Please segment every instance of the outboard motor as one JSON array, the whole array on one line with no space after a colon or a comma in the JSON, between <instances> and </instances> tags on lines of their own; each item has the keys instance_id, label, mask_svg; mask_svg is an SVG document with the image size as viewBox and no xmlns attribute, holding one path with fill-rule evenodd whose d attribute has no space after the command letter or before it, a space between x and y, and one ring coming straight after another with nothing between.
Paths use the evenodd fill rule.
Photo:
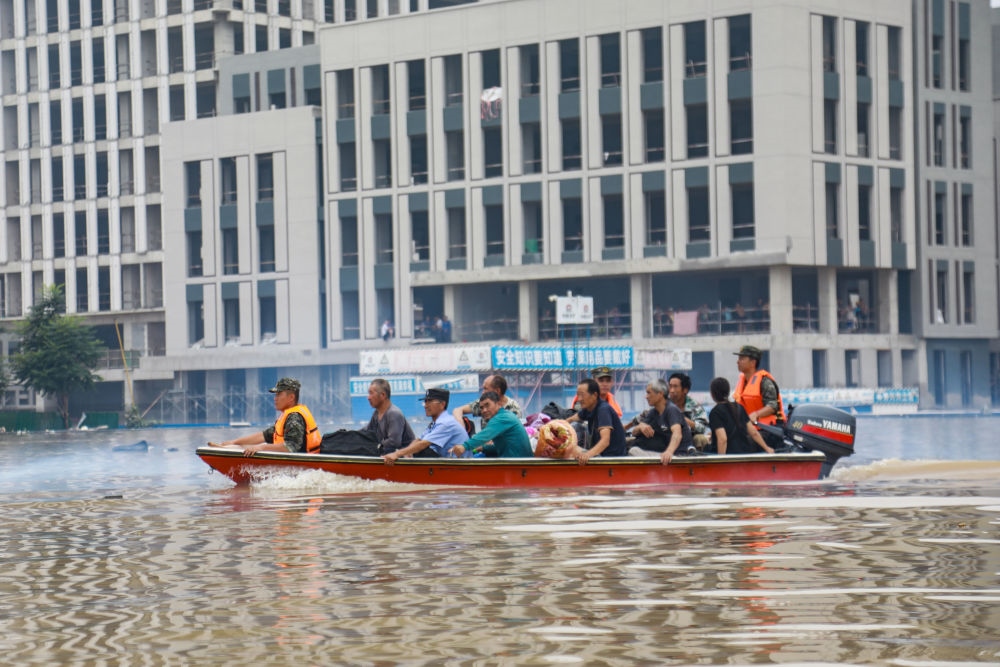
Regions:
<instances>
[{"instance_id":1,"label":"outboard motor","mask_svg":"<svg viewBox=\"0 0 1000 667\"><path fill-rule=\"evenodd\" d=\"M821 469L821 478L826 478L839 458L853 455L856 432L856 420L855 416L843 410L828 405L804 404L789 409L788 420L785 425L784 432L785 439L804 449L823 452L827 457Z\"/></svg>"}]
</instances>

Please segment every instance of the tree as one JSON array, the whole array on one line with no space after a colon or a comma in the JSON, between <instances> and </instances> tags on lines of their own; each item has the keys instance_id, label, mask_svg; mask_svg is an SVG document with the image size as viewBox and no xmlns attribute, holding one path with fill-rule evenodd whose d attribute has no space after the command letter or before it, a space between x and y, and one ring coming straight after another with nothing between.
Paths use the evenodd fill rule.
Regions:
<instances>
[{"instance_id":1,"label":"tree","mask_svg":"<svg viewBox=\"0 0 1000 667\"><path fill-rule=\"evenodd\" d=\"M103 345L95 336L93 330L76 319L65 315L65 301L60 286L49 286L30 310L27 318L17 325L15 331L21 337L19 349L12 357L13 376L18 382L43 394L54 397L65 428L69 428L69 394L74 391L91 389L100 377L92 371L103 353Z\"/></svg>"}]
</instances>

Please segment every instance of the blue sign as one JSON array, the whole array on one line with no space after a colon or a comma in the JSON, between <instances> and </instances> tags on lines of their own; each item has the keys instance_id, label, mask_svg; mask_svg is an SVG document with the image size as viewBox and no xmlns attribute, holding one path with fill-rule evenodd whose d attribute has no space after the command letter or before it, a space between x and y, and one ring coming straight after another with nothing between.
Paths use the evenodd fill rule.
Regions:
<instances>
[{"instance_id":1,"label":"blue sign","mask_svg":"<svg viewBox=\"0 0 1000 667\"><path fill-rule=\"evenodd\" d=\"M416 376L388 376L384 378L389 383L392 394L402 394L423 393L423 384ZM350 378L350 392L351 396L367 396L369 386L371 382L375 377L354 377Z\"/></svg>"},{"instance_id":2,"label":"blue sign","mask_svg":"<svg viewBox=\"0 0 1000 667\"><path fill-rule=\"evenodd\" d=\"M492 367L498 370L550 370L587 369L598 366L608 366L614 368L632 368L634 364L634 352L632 347L582 347L576 348L532 346L494 346L491 351Z\"/></svg>"}]
</instances>

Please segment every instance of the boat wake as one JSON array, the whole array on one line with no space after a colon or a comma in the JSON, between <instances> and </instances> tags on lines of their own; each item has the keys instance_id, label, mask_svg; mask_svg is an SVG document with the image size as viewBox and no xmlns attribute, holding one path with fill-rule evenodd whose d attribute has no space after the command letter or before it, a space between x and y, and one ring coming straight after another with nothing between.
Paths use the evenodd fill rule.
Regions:
<instances>
[{"instance_id":1,"label":"boat wake","mask_svg":"<svg viewBox=\"0 0 1000 667\"><path fill-rule=\"evenodd\" d=\"M945 480L949 481L964 480L993 480L1000 479L1000 461L948 460L906 460L892 458L854 466L839 466L832 471L831 479L838 482L876 481L883 480Z\"/></svg>"},{"instance_id":2,"label":"boat wake","mask_svg":"<svg viewBox=\"0 0 1000 667\"><path fill-rule=\"evenodd\" d=\"M344 494L386 492L404 492L434 488L430 486L390 482L382 480L368 480L356 477L341 475L313 469L307 470L291 470L276 468L255 470L251 487L256 494L299 492L305 491L327 494Z\"/></svg>"}]
</instances>

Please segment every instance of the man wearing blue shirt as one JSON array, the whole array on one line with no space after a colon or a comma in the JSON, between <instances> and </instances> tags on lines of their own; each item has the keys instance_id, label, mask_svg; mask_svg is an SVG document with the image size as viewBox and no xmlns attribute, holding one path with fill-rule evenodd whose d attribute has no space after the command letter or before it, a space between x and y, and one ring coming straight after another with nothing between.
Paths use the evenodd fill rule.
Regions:
<instances>
[{"instance_id":1,"label":"man wearing blue shirt","mask_svg":"<svg viewBox=\"0 0 1000 667\"><path fill-rule=\"evenodd\" d=\"M506 458L525 457L532 457L533 453L527 433L521 422L511 411L501 408L500 403L501 397L496 391L486 391L480 396L478 401L480 412L486 423L482 430L452 450L453 456L461 456L469 449L473 454L482 452L487 456Z\"/></svg>"},{"instance_id":2,"label":"man wearing blue shirt","mask_svg":"<svg viewBox=\"0 0 1000 667\"><path fill-rule=\"evenodd\" d=\"M427 390L423 399L426 415L431 418L431 422L422 434L405 447L382 457L386 464L391 465L400 457L424 457L433 458L446 457L453 447L462 443L469 437L466 431L447 410L450 393L447 389L432 388Z\"/></svg>"}]
</instances>

